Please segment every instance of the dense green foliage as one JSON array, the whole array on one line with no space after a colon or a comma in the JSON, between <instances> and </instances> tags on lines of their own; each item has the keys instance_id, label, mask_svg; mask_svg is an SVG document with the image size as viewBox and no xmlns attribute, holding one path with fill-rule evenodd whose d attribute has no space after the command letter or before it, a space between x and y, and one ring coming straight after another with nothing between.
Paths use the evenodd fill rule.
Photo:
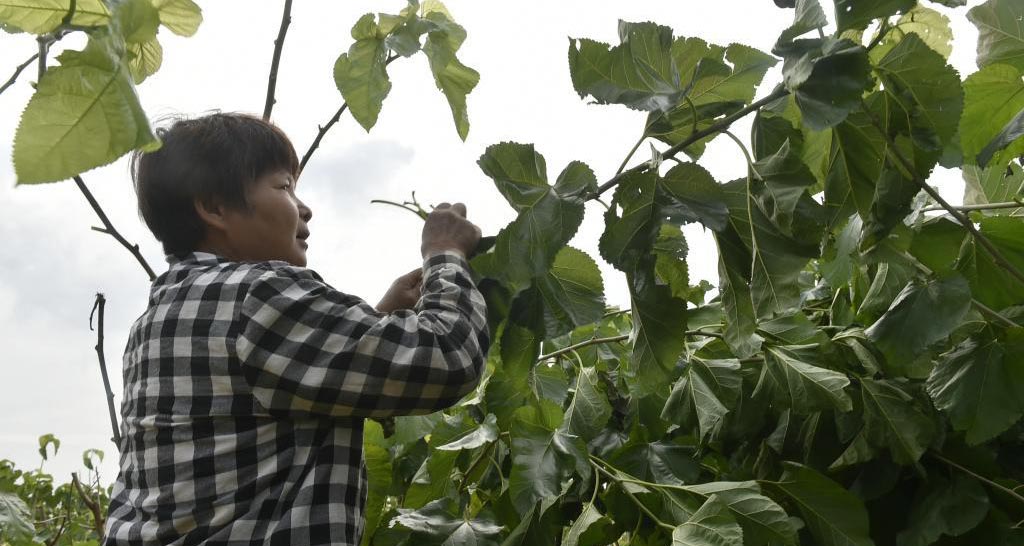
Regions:
<instances>
[{"instance_id":1,"label":"dense green foliage","mask_svg":"<svg viewBox=\"0 0 1024 546\"><path fill-rule=\"evenodd\" d=\"M529 144L501 143L488 147L478 164L518 215L472 262L489 305L493 343L481 387L456 407L436 414L368 423L364 440L369 489L364 544L767 545L1011 545L1024 543L1024 464L1024 231L1021 156L1024 147L1024 41L1019 0L988 0L965 14L980 30L977 73L961 76L947 63L952 35L946 16L914 0L834 0L836 32L826 36L826 13L816 0L795 0L794 19L769 54L740 44L715 45L653 23L619 23L619 45L571 39L568 68L580 97L637 110L645 137L665 145L650 160L620 171L603 184L589 166L572 161L551 181L543 156ZM156 26L128 8L139 0L56 20L2 7L0 21L35 33L94 24L85 52L67 52L41 81L16 137L15 164L22 182L57 180L153 141L135 106L127 45L154 39ZM454 57L466 34L438 3L412 4L398 15L366 15L353 27L354 44L333 67L337 84L357 122L372 128L391 85L386 63L423 49L463 138L468 127L464 100L479 77ZM102 120L113 134L111 149L66 151L54 136L47 101L59 100L96 72L110 82L92 101L122 101L121 117ZM583 219L586 203L609 191L599 257L626 274L631 309L605 309L603 281L593 257L569 245ZM749 151L732 133L750 167L744 179L718 182L696 161L732 120L754 115ZM689 280L683 224L707 226L719 249L719 287L716 295ZM963 207L943 203L926 181L937 166L962 170L965 186ZM768 96L753 102L767 70L781 62L782 81ZM19 521L18 509L0 505L0 521ZM80 129L98 122L69 108Z\"/></svg>"}]
</instances>

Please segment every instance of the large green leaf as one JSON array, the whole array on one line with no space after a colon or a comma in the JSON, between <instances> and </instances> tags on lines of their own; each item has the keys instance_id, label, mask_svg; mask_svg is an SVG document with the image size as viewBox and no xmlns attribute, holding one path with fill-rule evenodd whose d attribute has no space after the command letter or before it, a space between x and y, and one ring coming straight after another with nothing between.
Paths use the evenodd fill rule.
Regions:
<instances>
[{"instance_id":1,"label":"large green leaf","mask_svg":"<svg viewBox=\"0 0 1024 546\"><path fill-rule=\"evenodd\" d=\"M1020 23L1024 15L1024 6L1018 0L989 0L983 4L973 7L968 13L968 19L978 27L979 34L977 48L977 63L980 68L999 63L1003 63L1012 65L1024 72L1024 26Z\"/></svg>"},{"instance_id":2,"label":"large green leaf","mask_svg":"<svg viewBox=\"0 0 1024 546\"><path fill-rule=\"evenodd\" d=\"M620 45L614 47L588 39L570 40L569 57L569 67L573 85L581 97L592 96L599 104L622 104L632 109L666 111L677 105L685 92L680 86L680 76L671 56L672 32L670 28L649 23L631 23L620 21L619 26Z\"/></svg>"},{"instance_id":3,"label":"large green leaf","mask_svg":"<svg viewBox=\"0 0 1024 546\"><path fill-rule=\"evenodd\" d=\"M1002 128L1002 129L980 152L977 157L978 165L985 167L993 157L993 156L1016 143L1024 134L1024 108Z\"/></svg>"},{"instance_id":4,"label":"large green leaf","mask_svg":"<svg viewBox=\"0 0 1024 546\"><path fill-rule=\"evenodd\" d=\"M569 433L588 441L592 439L603 429L612 413L612 409L609 403L596 369L592 367L584 367L579 373L576 379L575 391L569 406L566 410L562 427Z\"/></svg>"},{"instance_id":5,"label":"large green leaf","mask_svg":"<svg viewBox=\"0 0 1024 546\"><path fill-rule=\"evenodd\" d=\"M560 496L562 488L562 482L577 472L585 480L590 472L586 448L581 439L568 433L561 427L563 416L559 407L545 400L538 407L526 406L516 411L512 423L512 468L509 485L512 502L520 514L525 514L539 500Z\"/></svg>"},{"instance_id":6,"label":"large green leaf","mask_svg":"<svg viewBox=\"0 0 1024 546\"><path fill-rule=\"evenodd\" d=\"M963 201L965 205L971 205L1008 202L1017 199L1024 199L1024 171L1018 164L1011 163L1005 168L990 166L984 169L973 165L964 165L962 169L964 179L966 183ZM985 211L987 215L1010 215L1021 216L1023 207Z\"/></svg>"},{"instance_id":7,"label":"large green leaf","mask_svg":"<svg viewBox=\"0 0 1024 546\"><path fill-rule=\"evenodd\" d=\"M367 477L367 495L365 503L365 524L362 544L366 546L380 522L387 496L392 484L393 469L391 456L387 449L381 426L372 420L367 420L364 425L363 454Z\"/></svg>"},{"instance_id":8,"label":"large green leaf","mask_svg":"<svg viewBox=\"0 0 1024 546\"><path fill-rule=\"evenodd\" d=\"M636 442L628 444L614 454L610 461L615 467L636 478L656 483L679 485L692 483L698 479L700 472L699 464L693 457L692 449L664 441L655 442Z\"/></svg>"},{"instance_id":9,"label":"large green leaf","mask_svg":"<svg viewBox=\"0 0 1024 546\"><path fill-rule=\"evenodd\" d=\"M969 309L971 302L971 293L966 279L958 275L944 278L909 283L893 302L886 313L867 329L866 333L886 357L887 370L896 375L905 374L912 363L935 343L945 338L956 328Z\"/></svg>"},{"instance_id":10,"label":"large green leaf","mask_svg":"<svg viewBox=\"0 0 1024 546\"><path fill-rule=\"evenodd\" d=\"M672 546L706 546L712 544L716 546L744 546L743 531L725 504L717 496L712 495L688 520L675 528L672 533Z\"/></svg>"},{"instance_id":11,"label":"large green leaf","mask_svg":"<svg viewBox=\"0 0 1024 546\"><path fill-rule=\"evenodd\" d=\"M583 508L578 518L568 527L563 531L562 546L597 546L606 544L611 541L610 537L614 534L614 522L609 518L601 513L593 503L586 503Z\"/></svg>"},{"instance_id":12,"label":"large green leaf","mask_svg":"<svg viewBox=\"0 0 1024 546\"><path fill-rule=\"evenodd\" d=\"M953 32L948 18L940 12L930 9L919 4L904 14L892 25L887 33L870 52L872 59L877 61L883 57L904 38L910 34L914 34L919 38L931 49L948 59L952 52Z\"/></svg>"},{"instance_id":13,"label":"large green leaf","mask_svg":"<svg viewBox=\"0 0 1024 546\"><path fill-rule=\"evenodd\" d=\"M634 381L631 386L634 395L641 396L666 389L675 377L676 364L685 344L685 333L687 322L687 306L685 301L672 297L671 288L654 283L653 260L647 260L647 265L643 270L627 276L630 286L633 326L631 337L633 349L627 370Z\"/></svg>"},{"instance_id":14,"label":"large green leaf","mask_svg":"<svg viewBox=\"0 0 1024 546\"><path fill-rule=\"evenodd\" d=\"M713 495L728 506L743 531L744 545L749 546L790 546L796 544L797 530L784 510L775 502L762 494L757 482L710 482L685 487L688 493L703 498L709 498Z\"/></svg>"},{"instance_id":15,"label":"large green leaf","mask_svg":"<svg viewBox=\"0 0 1024 546\"><path fill-rule=\"evenodd\" d=\"M588 167L578 162L570 163L559 177L554 187L548 184L544 158L530 145L507 142L489 146L477 162L484 173L494 180L496 187L518 214L517 218L498 234L495 246L495 257L499 268L504 271L507 278L515 282L524 282L533 277L547 273L559 251L574 236L583 217L583 195L596 185L596 179Z\"/></svg>"},{"instance_id":16,"label":"large green leaf","mask_svg":"<svg viewBox=\"0 0 1024 546\"><path fill-rule=\"evenodd\" d=\"M632 173L625 176L616 188L613 201L622 209L621 215L616 211L616 207L611 207L605 214L605 230L599 241L599 248L603 258L618 269L628 273L635 271L638 262L649 253L658 233L662 215L661 208L658 202L658 181L656 172L649 171L640 173Z\"/></svg>"},{"instance_id":17,"label":"large green leaf","mask_svg":"<svg viewBox=\"0 0 1024 546\"><path fill-rule=\"evenodd\" d=\"M65 51L57 58L62 65L48 69L23 113L15 137L13 157L19 184L59 181L113 161L128 151L139 148L149 151L159 147L159 141L153 133L135 91L127 63L122 63L111 37L97 33L92 35L84 51Z\"/></svg>"},{"instance_id":18,"label":"large green leaf","mask_svg":"<svg viewBox=\"0 0 1024 546\"><path fill-rule=\"evenodd\" d=\"M937 474L930 475L928 483L910 511L907 528L899 533L896 542L897 546L927 546L933 543L943 535L959 536L969 531L982 522L989 509L989 500L984 488L977 480L960 473L954 473L949 480Z\"/></svg>"},{"instance_id":19,"label":"large green leaf","mask_svg":"<svg viewBox=\"0 0 1024 546\"><path fill-rule=\"evenodd\" d=\"M740 393L742 381L739 362L735 360L707 360L695 356L690 358L684 373L674 385L662 413L662 418L685 427L698 429L702 439L712 436L718 431L726 414L735 403Z\"/></svg>"},{"instance_id":20,"label":"large green leaf","mask_svg":"<svg viewBox=\"0 0 1024 546\"><path fill-rule=\"evenodd\" d=\"M778 52L786 57L783 69L784 84L794 95L801 112L804 124L809 128L816 131L837 125L845 119L850 112L860 107L862 93L872 85L871 65L865 48L846 39L825 38L807 40Z\"/></svg>"},{"instance_id":21,"label":"large green leaf","mask_svg":"<svg viewBox=\"0 0 1024 546\"><path fill-rule=\"evenodd\" d=\"M756 162L753 166L754 174L751 190L758 206L776 228L787 236L792 236L793 215L799 201L806 193L808 188L816 183L816 179L787 140L775 153Z\"/></svg>"},{"instance_id":22,"label":"large green leaf","mask_svg":"<svg viewBox=\"0 0 1024 546\"><path fill-rule=\"evenodd\" d=\"M467 513L461 515L457 503L447 498L441 498L431 502L417 510L398 508L399 514L392 521L410 530L428 535L431 539L445 546L457 546L461 545L484 546L498 544L497 537L504 528L491 520L479 517L470 519Z\"/></svg>"},{"instance_id":23,"label":"large green leaf","mask_svg":"<svg viewBox=\"0 0 1024 546\"><path fill-rule=\"evenodd\" d=\"M202 21L202 12L200 7L191 0L152 0L159 13L160 23L177 35L187 37L195 34Z\"/></svg>"},{"instance_id":24,"label":"large green leaf","mask_svg":"<svg viewBox=\"0 0 1024 546\"><path fill-rule=\"evenodd\" d=\"M789 43L795 38L804 34L812 30L824 28L828 23L826 16L818 0L796 0L794 6L794 20L793 24L782 32L777 41L777 47Z\"/></svg>"},{"instance_id":25,"label":"large green leaf","mask_svg":"<svg viewBox=\"0 0 1024 546\"><path fill-rule=\"evenodd\" d=\"M70 9L70 0L36 0L28 2L21 0L0 0L0 23L12 26L29 33L36 34L46 34L58 28ZM76 4L74 16L70 22L75 25L88 26L101 26L107 24L110 19L110 12L103 0L78 0Z\"/></svg>"},{"instance_id":26,"label":"large green leaf","mask_svg":"<svg viewBox=\"0 0 1024 546\"><path fill-rule=\"evenodd\" d=\"M436 447L436 449L444 451L455 451L467 449L474 449L485 445L498 439L498 430L495 416L492 414L488 414L483 422L479 426L464 433L458 435L453 439L443 444Z\"/></svg>"},{"instance_id":27,"label":"large green leaf","mask_svg":"<svg viewBox=\"0 0 1024 546\"><path fill-rule=\"evenodd\" d=\"M870 1L858 0L834 0L837 26L840 32L850 29L864 29L872 20L890 16L898 12L910 10L915 4L915 0L874 0Z\"/></svg>"},{"instance_id":28,"label":"large green leaf","mask_svg":"<svg viewBox=\"0 0 1024 546\"><path fill-rule=\"evenodd\" d=\"M118 23L118 29L125 42L129 44L145 43L156 38L160 23L159 13L150 0L125 0L117 7L116 16Z\"/></svg>"},{"instance_id":29,"label":"large green leaf","mask_svg":"<svg viewBox=\"0 0 1024 546\"><path fill-rule=\"evenodd\" d=\"M353 116L365 130L369 131L376 123L383 103L391 88L391 83L386 69L387 51L383 39L379 36L378 27L373 14L367 13L360 18L353 27L352 36L356 40L350 47L347 53L341 53L334 66L334 76L335 82Z\"/></svg>"},{"instance_id":30,"label":"large green leaf","mask_svg":"<svg viewBox=\"0 0 1024 546\"><path fill-rule=\"evenodd\" d=\"M956 269L968 279L973 297L982 303L995 309L1001 309L1024 302L1024 285L1001 266L997 264L988 251L980 247L974 239L964 242ZM981 218L979 230L1010 264L1019 270L1024 268L1024 223L1019 218L999 217Z\"/></svg>"},{"instance_id":31,"label":"large green leaf","mask_svg":"<svg viewBox=\"0 0 1024 546\"><path fill-rule=\"evenodd\" d=\"M906 465L916 463L932 441L936 432L932 420L914 405L912 397L891 381L864 378L861 382L861 390L864 407L865 435L868 442L877 447L888 447L895 462Z\"/></svg>"},{"instance_id":32,"label":"large green leaf","mask_svg":"<svg viewBox=\"0 0 1024 546\"><path fill-rule=\"evenodd\" d=\"M155 38L146 42L126 44L130 72L134 83L138 85L151 75L158 71L162 64L163 56L163 50L159 41Z\"/></svg>"},{"instance_id":33,"label":"large green leaf","mask_svg":"<svg viewBox=\"0 0 1024 546\"><path fill-rule=\"evenodd\" d=\"M1003 340L986 334L965 340L951 351L941 356L927 381L927 389L936 407L948 414L954 429L966 432L967 443L974 444L984 442L1004 431L1018 421L1024 413L1024 330L1012 329Z\"/></svg>"},{"instance_id":34,"label":"large green leaf","mask_svg":"<svg viewBox=\"0 0 1024 546\"><path fill-rule=\"evenodd\" d=\"M29 543L36 532L33 522L33 517L29 508L17 494L10 492L0 491L0 535L9 539Z\"/></svg>"},{"instance_id":35,"label":"large green leaf","mask_svg":"<svg viewBox=\"0 0 1024 546\"><path fill-rule=\"evenodd\" d=\"M718 271L719 275L719 288L725 320L724 339L737 357L746 358L754 354L760 347L762 339L756 334L756 318L751 295L750 276L751 253L743 238L745 233L749 233L746 215L745 180L731 182L725 185L726 194L730 196L730 227L715 234L719 257Z\"/></svg>"},{"instance_id":36,"label":"large green leaf","mask_svg":"<svg viewBox=\"0 0 1024 546\"><path fill-rule=\"evenodd\" d=\"M883 135L873 126L870 113L858 112L849 116L845 121L834 128L824 190L825 204L831 218L845 220L850 213L858 211L863 219L869 216L875 193L875 187L885 168L887 157L887 144Z\"/></svg>"},{"instance_id":37,"label":"large green leaf","mask_svg":"<svg viewBox=\"0 0 1024 546\"><path fill-rule=\"evenodd\" d=\"M862 502L855 495L825 476L806 466L791 462L783 462L784 473L780 481L771 483L772 487L778 490L797 506L809 531L821 546L873 546L874 543L869 536L868 515Z\"/></svg>"},{"instance_id":38,"label":"large green leaf","mask_svg":"<svg viewBox=\"0 0 1024 546\"><path fill-rule=\"evenodd\" d=\"M466 32L461 26L452 21L443 13L437 10L426 14L426 19L433 23L434 28L428 32L422 48L427 58L436 84L448 101L458 134L463 141L467 138L469 128L466 97L479 82L479 72L465 65L455 56L466 37Z\"/></svg>"},{"instance_id":39,"label":"large green leaf","mask_svg":"<svg viewBox=\"0 0 1024 546\"><path fill-rule=\"evenodd\" d=\"M785 407L792 408L795 413L806 414L821 410L851 411L853 407L852 401L845 390L851 381L842 373L816 366L801 359L803 353L816 346L789 348L779 347L766 347L765 352L765 363L774 386L775 399Z\"/></svg>"},{"instance_id":40,"label":"large green leaf","mask_svg":"<svg viewBox=\"0 0 1024 546\"><path fill-rule=\"evenodd\" d=\"M679 225L687 223L699 222L709 229L718 230L725 228L728 217L728 210L724 201L721 187L707 170L698 164L690 162L683 162L674 166L658 180L658 200L664 213L672 223Z\"/></svg>"},{"instance_id":41,"label":"large green leaf","mask_svg":"<svg viewBox=\"0 0 1024 546\"><path fill-rule=\"evenodd\" d=\"M556 337L570 331L579 326L595 322L601 318L604 313L604 289L602 277L597 265L586 253L568 246L558 251L550 270L534 282L544 302L545 324L545 333L548 338Z\"/></svg>"},{"instance_id":42,"label":"large green leaf","mask_svg":"<svg viewBox=\"0 0 1024 546\"><path fill-rule=\"evenodd\" d=\"M965 99L963 115L960 124L961 144L966 164L974 164L979 161L978 156L988 144L996 138L1000 130L1012 121L1024 108L1024 70L1003 64L994 64L983 68L969 76L964 83ZM994 166L998 169L1012 158L1024 153L1024 142L1017 141L995 156L998 160Z\"/></svg>"}]
</instances>

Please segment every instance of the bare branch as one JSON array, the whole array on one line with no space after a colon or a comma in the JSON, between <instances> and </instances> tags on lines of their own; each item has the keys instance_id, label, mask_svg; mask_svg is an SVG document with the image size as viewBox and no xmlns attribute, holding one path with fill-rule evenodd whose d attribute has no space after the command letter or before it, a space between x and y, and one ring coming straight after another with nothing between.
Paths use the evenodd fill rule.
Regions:
<instances>
[{"instance_id":1,"label":"bare branch","mask_svg":"<svg viewBox=\"0 0 1024 546\"><path fill-rule=\"evenodd\" d=\"M772 102L789 94L784 88L780 88L771 94L724 118L720 121L700 131L695 132L682 141L671 147L663 153L663 158L670 159L690 145L706 137L720 132L727 129L736 121ZM627 175L648 170L651 166L646 162L623 171L601 185L589 198L594 199L617 184Z\"/></svg>"},{"instance_id":2,"label":"bare branch","mask_svg":"<svg viewBox=\"0 0 1024 546\"><path fill-rule=\"evenodd\" d=\"M265 105L263 113L263 119L269 121L274 104L276 103L275 94L280 59L286 34L291 21L290 13L292 4L292 0L285 0L284 9L277 39L274 42L274 50L271 68L268 80L268 86Z\"/></svg>"},{"instance_id":3,"label":"bare branch","mask_svg":"<svg viewBox=\"0 0 1024 546\"><path fill-rule=\"evenodd\" d=\"M112 439L113 443L120 448L120 433L114 401L114 395L111 388L105 360L104 345L104 318L105 298L102 293L97 293L95 302L89 318L91 330L93 316L96 315L97 321L96 331L97 333L97 341L95 348L98 358L102 378L107 399L108 409L113 434Z\"/></svg>"},{"instance_id":4,"label":"bare branch","mask_svg":"<svg viewBox=\"0 0 1024 546\"><path fill-rule=\"evenodd\" d=\"M953 208L961 212L981 211L1003 209L1024 208L1024 200L1015 201L972 205L954 206ZM946 211L947 209L941 206L935 206L922 209L922 212L927 212Z\"/></svg>"},{"instance_id":5,"label":"bare branch","mask_svg":"<svg viewBox=\"0 0 1024 546\"><path fill-rule=\"evenodd\" d=\"M347 102L345 102L327 123L319 128L318 134L302 158L300 163L299 170L301 174L313 153L319 146L321 141L326 133L339 121L341 116L348 107ZM385 67L399 57L399 55L391 55L385 62Z\"/></svg>"},{"instance_id":6,"label":"bare branch","mask_svg":"<svg viewBox=\"0 0 1024 546\"><path fill-rule=\"evenodd\" d=\"M105 518L103 514L103 509L95 499L85 491L76 473L72 473L72 483L79 496L92 513L93 517L94 530L102 542L104 535L104 530Z\"/></svg>"},{"instance_id":7,"label":"bare branch","mask_svg":"<svg viewBox=\"0 0 1024 546\"><path fill-rule=\"evenodd\" d=\"M595 338L574 344L564 348L560 349L548 354L542 355L538 358L538 361L542 361L562 355L583 347L596 344L620 342L629 338L629 334L625 334L621 335L602 338Z\"/></svg>"},{"instance_id":8,"label":"bare branch","mask_svg":"<svg viewBox=\"0 0 1024 546\"><path fill-rule=\"evenodd\" d=\"M39 53L38 51L21 64L17 66L12 76L0 88L0 94L13 85L24 69L39 57Z\"/></svg>"},{"instance_id":9,"label":"bare branch","mask_svg":"<svg viewBox=\"0 0 1024 546\"><path fill-rule=\"evenodd\" d=\"M131 244L116 230L109 220L102 208L86 186L80 175L72 177L81 191L103 224L106 231L105 232L113 237L134 256L149 276L150 281L155 280L156 274L142 255L137 244Z\"/></svg>"}]
</instances>

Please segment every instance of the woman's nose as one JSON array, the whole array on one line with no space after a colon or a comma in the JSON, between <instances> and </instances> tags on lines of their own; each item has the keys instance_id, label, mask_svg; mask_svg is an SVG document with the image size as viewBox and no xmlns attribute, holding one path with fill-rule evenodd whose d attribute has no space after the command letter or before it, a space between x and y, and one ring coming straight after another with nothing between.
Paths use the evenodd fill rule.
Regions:
<instances>
[{"instance_id":1,"label":"woman's nose","mask_svg":"<svg viewBox=\"0 0 1024 546\"><path fill-rule=\"evenodd\" d=\"M298 202L298 208L300 217L303 221L308 223L311 219L312 215L312 210L300 199L296 198Z\"/></svg>"}]
</instances>

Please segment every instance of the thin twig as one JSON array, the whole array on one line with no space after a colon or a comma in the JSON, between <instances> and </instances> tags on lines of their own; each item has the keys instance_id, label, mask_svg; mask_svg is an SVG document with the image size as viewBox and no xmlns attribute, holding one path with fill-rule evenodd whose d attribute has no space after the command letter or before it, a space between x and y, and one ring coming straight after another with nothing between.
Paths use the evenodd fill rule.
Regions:
<instances>
[{"instance_id":1,"label":"thin twig","mask_svg":"<svg viewBox=\"0 0 1024 546\"><path fill-rule=\"evenodd\" d=\"M642 511L656 524L661 527L671 531L675 529L675 527L666 523L660 519L630 491L625 487L621 485L624 481L618 477L603 468L593 460L590 461L591 466L598 471L613 480L619 483L621 488L625 493L638 507Z\"/></svg>"},{"instance_id":2,"label":"thin twig","mask_svg":"<svg viewBox=\"0 0 1024 546\"><path fill-rule=\"evenodd\" d=\"M149 277L150 281L155 280L156 275L146 260L142 255L137 244L131 244L116 230L99 204L86 186L80 175L73 176L73 178L76 184L94 210L104 226L104 233L110 235L132 254L143 268Z\"/></svg>"},{"instance_id":3,"label":"thin twig","mask_svg":"<svg viewBox=\"0 0 1024 546\"><path fill-rule=\"evenodd\" d=\"M275 94L280 59L287 31L291 21L290 13L292 4L292 0L285 0L283 13L278 35L274 43L274 49L268 83L265 106L263 113L263 120L269 121L273 107L276 103Z\"/></svg>"},{"instance_id":4,"label":"thin twig","mask_svg":"<svg viewBox=\"0 0 1024 546\"><path fill-rule=\"evenodd\" d=\"M628 162L633 156L643 142L647 137L646 135L642 135L639 140L635 143L621 163L616 172L616 175L620 174L625 168Z\"/></svg>"},{"instance_id":5,"label":"thin twig","mask_svg":"<svg viewBox=\"0 0 1024 546\"><path fill-rule=\"evenodd\" d=\"M1010 496L1023 504L1024 504L1024 497L1012 490L990 479L980 475L969 469L933 451L929 451L928 455L935 459L961 471L978 480Z\"/></svg>"},{"instance_id":6,"label":"thin twig","mask_svg":"<svg viewBox=\"0 0 1024 546\"><path fill-rule=\"evenodd\" d=\"M108 410L113 434L112 439L115 445L120 449L120 435L117 414L115 410L114 395L111 388L105 361L104 342L104 318L105 298L102 293L97 293L95 302L89 318L90 324L90 329L92 329L92 323L93 315L97 314L97 324L96 328L97 336L97 341L95 348L98 358L102 378L107 399Z\"/></svg>"},{"instance_id":7,"label":"thin twig","mask_svg":"<svg viewBox=\"0 0 1024 546\"><path fill-rule=\"evenodd\" d=\"M94 522L94 529L102 543L104 536L104 530L105 518L103 514L103 510L97 501L90 496L83 488L76 473L72 473L72 482L74 487L83 501L92 513Z\"/></svg>"},{"instance_id":8,"label":"thin twig","mask_svg":"<svg viewBox=\"0 0 1024 546\"><path fill-rule=\"evenodd\" d=\"M894 158L919 187L923 190L937 203L960 223L991 256L996 264L1024 285L1024 274L1006 259L998 249L977 229L969 218L950 204L933 188L915 172L913 164L900 153L894 140L885 130L875 115L864 105L864 111L870 115L873 124L888 144L888 153L890 157Z\"/></svg>"},{"instance_id":9,"label":"thin twig","mask_svg":"<svg viewBox=\"0 0 1024 546\"><path fill-rule=\"evenodd\" d=\"M1004 202L983 204L954 206L953 208L960 212L965 212L991 210L1018 208L1024 208L1024 201L1012 201L1010 202ZM922 212L928 212L944 211L948 210L941 206L934 206L921 209Z\"/></svg>"},{"instance_id":10,"label":"thin twig","mask_svg":"<svg viewBox=\"0 0 1024 546\"><path fill-rule=\"evenodd\" d=\"M425 220L427 216L426 212L422 210L417 210L405 203L398 203L393 201L381 199L374 199L369 202L372 204L384 204L394 206L410 212L414 214L421 219Z\"/></svg>"},{"instance_id":11,"label":"thin twig","mask_svg":"<svg viewBox=\"0 0 1024 546\"><path fill-rule=\"evenodd\" d=\"M619 342L629 338L629 334L623 334L623 335L600 338L595 338L580 342L545 355L541 355L537 361L541 361L563 355L572 351L586 346L598 344Z\"/></svg>"},{"instance_id":12,"label":"thin twig","mask_svg":"<svg viewBox=\"0 0 1024 546\"><path fill-rule=\"evenodd\" d=\"M736 121L770 103L789 94L788 90L781 88L771 94L724 118L720 121L700 131L693 133L687 138L668 149L662 154L664 158L669 159L692 144L706 137L726 129ZM634 173L644 171L650 168L650 164L645 162L624 171L620 173L601 185L589 198L592 200L617 184L626 176Z\"/></svg>"},{"instance_id":13,"label":"thin twig","mask_svg":"<svg viewBox=\"0 0 1024 546\"><path fill-rule=\"evenodd\" d=\"M17 66L12 76L0 88L0 95L7 89L12 86L25 68L38 58L39 53L38 51L24 62Z\"/></svg>"},{"instance_id":14,"label":"thin twig","mask_svg":"<svg viewBox=\"0 0 1024 546\"><path fill-rule=\"evenodd\" d=\"M38 61L37 82L41 81L47 69L47 56L49 45L49 43L44 36L38 36L37 41L38 51L36 55Z\"/></svg>"},{"instance_id":15,"label":"thin twig","mask_svg":"<svg viewBox=\"0 0 1024 546\"><path fill-rule=\"evenodd\" d=\"M313 153L319 146L321 141L326 133L339 121L341 116L348 107L347 102L344 102L338 110L326 124L318 128L318 133L311 145L301 159L299 168L300 174L310 159ZM399 58L399 55L391 55L385 62L385 66L389 65L390 63Z\"/></svg>"}]
</instances>

